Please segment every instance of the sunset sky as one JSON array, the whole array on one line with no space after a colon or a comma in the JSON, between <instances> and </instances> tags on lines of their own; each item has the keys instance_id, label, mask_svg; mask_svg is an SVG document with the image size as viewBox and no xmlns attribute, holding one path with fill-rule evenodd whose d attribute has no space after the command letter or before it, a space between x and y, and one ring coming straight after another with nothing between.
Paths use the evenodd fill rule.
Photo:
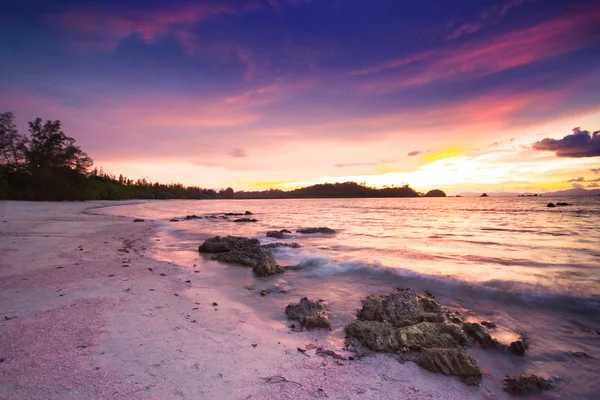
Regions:
<instances>
[{"instance_id":1,"label":"sunset sky","mask_svg":"<svg viewBox=\"0 0 600 400\"><path fill-rule=\"evenodd\" d=\"M600 2L571 0L419 0L216 0L210 1L4 0L0 12L0 112L13 111L22 133L32 118L61 119L65 130L106 172L167 183L176 182L203 187L245 189L291 188L315 183L353 180L379 186L407 183L421 191L440 187L450 194L466 191L510 191L529 192L576 187L597 188L600 182L600 112Z\"/></svg>"}]
</instances>

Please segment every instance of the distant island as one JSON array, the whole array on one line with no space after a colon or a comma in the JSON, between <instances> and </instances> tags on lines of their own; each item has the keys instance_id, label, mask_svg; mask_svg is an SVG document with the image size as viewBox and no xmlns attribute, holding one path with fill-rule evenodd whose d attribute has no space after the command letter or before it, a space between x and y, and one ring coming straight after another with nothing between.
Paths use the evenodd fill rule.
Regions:
<instances>
[{"instance_id":1,"label":"distant island","mask_svg":"<svg viewBox=\"0 0 600 400\"><path fill-rule=\"evenodd\" d=\"M75 139L65 135L60 120L44 122L39 118L29 123L29 136L19 135L12 112L0 113L0 199L48 201L77 200L175 199L275 199L308 198L377 198L418 197L447 197L443 191L436 189L423 194L413 189L407 184L400 186L392 185L388 187L376 188L353 182L319 184L288 191L273 189L261 191L241 191L235 192L232 188L222 189L218 191L194 186L186 187L179 183L171 184L152 183L145 179L131 180L121 175L117 177L96 168L92 168L93 160L75 144Z\"/></svg>"},{"instance_id":2,"label":"distant island","mask_svg":"<svg viewBox=\"0 0 600 400\"><path fill-rule=\"evenodd\" d=\"M541 194L524 193L512 192L491 192L487 193L488 197L545 197L554 196L558 197L563 196L596 196L600 195L600 189L573 188L565 190L550 192L545 192ZM456 197L487 197L482 195L480 191L480 193L472 192L464 192L456 194Z\"/></svg>"}]
</instances>

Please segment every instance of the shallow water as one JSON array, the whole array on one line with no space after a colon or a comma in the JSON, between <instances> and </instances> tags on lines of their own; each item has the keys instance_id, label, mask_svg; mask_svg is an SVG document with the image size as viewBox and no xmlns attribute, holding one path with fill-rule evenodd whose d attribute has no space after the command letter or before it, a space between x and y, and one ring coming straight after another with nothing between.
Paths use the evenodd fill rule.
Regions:
<instances>
[{"instance_id":1,"label":"shallow water","mask_svg":"<svg viewBox=\"0 0 600 400\"><path fill-rule=\"evenodd\" d=\"M282 306L303 296L326 299L336 330L331 334L342 338L344 325L354 318L362 297L376 293L388 293L396 287L410 287L420 290L429 289L444 304L463 312L472 320L488 319L498 323L498 330L490 332L500 340L509 343L519 331L527 333L533 345L523 358L488 350L474 349L479 365L489 371L483 383L497 394L504 374L530 372L560 377L559 389L537 398L600 398L600 197L573 197L567 198L309 199L289 200L158 201L103 209L107 213L159 220L164 228L154 253L157 257L190 267L200 259L197 248L207 236L234 235L259 238L265 244L276 240L265 237L266 231L286 228L294 232L299 227L329 226L339 232L334 235L305 235L294 233L292 241L300 243L301 249L279 249L274 253L280 264L303 266L300 270L265 279L253 279L249 270L223 266L233 295L241 301L254 305L264 318L285 323ZM250 210L257 223L233 223L233 219L209 218L169 223L170 218L191 215L205 216ZM276 284L288 292L260 297L258 291ZM546 208L548 201L570 203L568 207ZM584 351L589 357L572 356L573 351ZM253 286L257 290L245 290L244 286Z\"/></svg>"}]
</instances>

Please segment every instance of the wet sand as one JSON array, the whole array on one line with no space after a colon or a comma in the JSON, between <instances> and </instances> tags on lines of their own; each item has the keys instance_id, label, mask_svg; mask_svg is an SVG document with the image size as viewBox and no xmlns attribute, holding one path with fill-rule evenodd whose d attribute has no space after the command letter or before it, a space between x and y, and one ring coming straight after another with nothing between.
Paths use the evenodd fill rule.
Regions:
<instances>
[{"instance_id":1,"label":"wet sand","mask_svg":"<svg viewBox=\"0 0 600 400\"><path fill-rule=\"evenodd\" d=\"M350 361L318 356L314 349L302 354L297 348L323 347L344 354L342 341L322 332L291 333L286 324L264 318L255 309L229 296L213 277L220 272L206 263L183 267L153 257L153 244L160 240L159 224L151 221L134 223L132 218L103 215L96 209L115 202L55 203L0 202L0 399L303 399L322 398L345 399L456 399L499 398L482 388L466 386L456 378L432 374L411 363L402 363L387 354Z\"/></svg>"}]
</instances>

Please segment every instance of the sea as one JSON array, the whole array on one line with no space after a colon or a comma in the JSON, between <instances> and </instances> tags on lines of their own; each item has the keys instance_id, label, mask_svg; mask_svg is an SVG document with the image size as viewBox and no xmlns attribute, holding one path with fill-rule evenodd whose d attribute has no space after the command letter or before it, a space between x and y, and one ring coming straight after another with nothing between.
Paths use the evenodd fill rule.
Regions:
<instances>
[{"instance_id":1,"label":"sea","mask_svg":"<svg viewBox=\"0 0 600 400\"><path fill-rule=\"evenodd\" d=\"M491 335L507 345L524 332L532 342L525 356L521 357L495 350L475 348L470 350L482 368L488 398L502 396L501 383L506 375L532 373L552 377L557 383L557 389L532 397L542 399L600 399L600 196L590 197L538 197L337 199L232 200L185 200L151 201L102 209L103 213L155 220L158 224L160 239L153 242L152 256L188 268L212 268L223 271L214 285L226 283L232 298L256 308L262 318L286 325L284 306L305 296L326 301L334 329L331 335L343 339L345 325L354 319L364 297L373 294L386 294L397 288L411 288L432 293L440 303L460 312L470 321L494 321L498 327L490 330ZM197 252L198 246L208 237L233 235L256 238L265 244L281 240L266 237L266 231L282 229L292 230L292 237L282 241L299 243L301 248L280 248L273 251L279 265L297 267L282 274L266 278L254 278L250 269L220 264ZM242 213L250 210L257 223L233 223L234 218L215 218L227 213ZM309 227L330 227L336 234L299 234L295 230ZM549 202L567 202L569 206L548 208ZM193 214L203 218L170 222ZM260 290L267 290L267 296L260 296Z\"/></svg>"}]
</instances>

